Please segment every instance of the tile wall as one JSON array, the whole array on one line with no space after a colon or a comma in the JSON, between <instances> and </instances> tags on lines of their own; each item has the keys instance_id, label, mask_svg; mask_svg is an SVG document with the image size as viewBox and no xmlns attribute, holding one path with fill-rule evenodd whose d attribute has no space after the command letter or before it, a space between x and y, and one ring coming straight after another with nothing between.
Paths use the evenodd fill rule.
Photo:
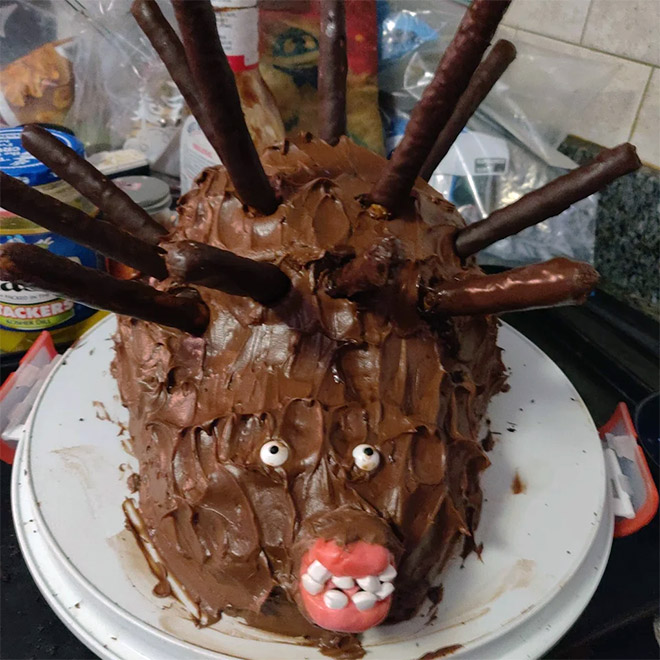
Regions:
<instances>
[{"instance_id":1,"label":"tile wall","mask_svg":"<svg viewBox=\"0 0 660 660\"><path fill-rule=\"evenodd\" d=\"M660 0L513 0L497 36L509 39L517 44L532 44L559 53L602 62L607 73L601 89L573 122L570 133L608 148L626 140L635 143L642 161L660 169Z\"/></svg>"}]
</instances>

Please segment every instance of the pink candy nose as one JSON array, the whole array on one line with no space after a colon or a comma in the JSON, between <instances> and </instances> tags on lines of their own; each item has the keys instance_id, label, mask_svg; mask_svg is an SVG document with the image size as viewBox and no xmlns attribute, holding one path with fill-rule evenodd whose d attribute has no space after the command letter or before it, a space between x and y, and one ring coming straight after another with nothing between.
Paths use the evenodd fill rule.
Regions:
<instances>
[{"instance_id":1,"label":"pink candy nose","mask_svg":"<svg viewBox=\"0 0 660 660\"><path fill-rule=\"evenodd\" d=\"M332 541L318 539L301 560L299 588L303 604L310 619L319 626L329 630L355 633L364 631L381 623L387 615L391 605L396 571L391 553L383 546L359 541L343 547Z\"/></svg>"}]
</instances>

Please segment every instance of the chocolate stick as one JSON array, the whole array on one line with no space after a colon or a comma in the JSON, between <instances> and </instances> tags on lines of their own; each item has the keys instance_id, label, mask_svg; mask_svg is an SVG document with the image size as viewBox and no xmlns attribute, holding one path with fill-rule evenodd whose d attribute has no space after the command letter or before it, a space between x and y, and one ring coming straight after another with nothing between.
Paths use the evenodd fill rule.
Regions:
<instances>
[{"instance_id":1,"label":"chocolate stick","mask_svg":"<svg viewBox=\"0 0 660 660\"><path fill-rule=\"evenodd\" d=\"M428 313L452 316L499 313L508 311L583 303L599 280L598 273L588 264L563 258L556 258L543 263L516 268L495 275L473 276L460 281L444 282L436 286L426 287L423 296L423 307Z\"/></svg>"},{"instance_id":2,"label":"chocolate stick","mask_svg":"<svg viewBox=\"0 0 660 660\"><path fill-rule=\"evenodd\" d=\"M370 197L373 202L393 212L409 195L416 178L438 135L449 119L461 95L465 90L487 47L504 13L509 6L510 0L474 0L465 14L453 39L441 59L433 79L412 112L402 140L386 164L380 177L371 190Z\"/></svg>"},{"instance_id":3,"label":"chocolate stick","mask_svg":"<svg viewBox=\"0 0 660 660\"><path fill-rule=\"evenodd\" d=\"M263 168L246 126L234 77L219 39L214 12L209 0L173 0L176 18L182 34L185 51L192 76L208 118L208 129L207 138L220 157L241 200L264 214L271 214L277 209L277 200ZM199 125L205 131L204 124Z\"/></svg>"},{"instance_id":4,"label":"chocolate stick","mask_svg":"<svg viewBox=\"0 0 660 660\"><path fill-rule=\"evenodd\" d=\"M209 322L208 307L197 297L160 292L140 282L115 279L103 272L84 267L66 258L56 255L34 245L15 243L6 243L0 247L0 278L11 282L52 292L65 298L74 300L94 308L101 309L180 329L195 335L203 334Z\"/></svg>"},{"instance_id":5,"label":"chocolate stick","mask_svg":"<svg viewBox=\"0 0 660 660\"><path fill-rule=\"evenodd\" d=\"M493 47L490 52L477 68L469 83L467 88L460 98L450 118L442 130L421 169L419 176L427 182L469 120L496 83L516 57L516 50L514 45L506 40L499 40Z\"/></svg>"},{"instance_id":6,"label":"chocolate stick","mask_svg":"<svg viewBox=\"0 0 660 660\"><path fill-rule=\"evenodd\" d=\"M321 0L319 46L318 85L320 100L320 137L331 145L335 145L341 136L346 133L346 89L347 65L345 8L344 0Z\"/></svg>"},{"instance_id":7,"label":"chocolate stick","mask_svg":"<svg viewBox=\"0 0 660 660\"><path fill-rule=\"evenodd\" d=\"M164 16L155 0L135 0L131 7L131 13L159 56L177 87L184 98L188 107L205 134L209 135L212 131L207 115L201 103L186 57L185 51L181 42L175 31Z\"/></svg>"},{"instance_id":8,"label":"chocolate stick","mask_svg":"<svg viewBox=\"0 0 660 660\"><path fill-rule=\"evenodd\" d=\"M37 224L139 271L162 280L167 277L167 271L159 248L136 238L118 229L109 223L93 219L82 211L43 193L0 171L0 186L2 207Z\"/></svg>"},{"instance_id":9,"label":"chocolate stick","mask_svg":"<svg viewBox=\"0 0 660 660\"><path fill-rule=\"evenodd\" d=\"M275 265L264 262L259 262L238 256L231 252L193 241L180 241L167 246L166 264L171 276L178 281L189 282L220 290L233 295L250 297L265 305L273 305L287 294L291 285L289 278Z\"/></svg>"},{"instance_id":10,"label":"chocolate stick","mask_svg":"<svg viewBox=\"0 0 660 660\"><path fill-rule=\"evenodd\" d=\"M602 150L594 160L552 181L543 187L524 196L514 203L496 211L486 218L470 225L458 232L456 240L456 250L458 255L465 258L504 238L515 234L530 226L557 215L565 210L574 203L596 192L616 179L639 168L641 164L633 145L626 143L613 148Z\"/></svg>"},{"instance_id":11,"label":"chocolate stick","mask_svg":"<svg viewBox=\"0 0 660 660\"><path fill-rule=\"evenodd\" d=\"M148 243L155 244L167 231L125 193L103 174L46 130L36 125L27 125L21 135L23 146L33 155L40 160L61 178L66 181L101 210L108 221L129 234Z\"/></svg>"},{"instance_id":12,"label":"chocolate stick","mask_svg":"<svg viewBox=\"0 0 660 660\"><path fill-rule=\"evenodd\" d=\"M342 297L350 297L356 294L375 290L385 285L389 277L390 269L394 262L395 250L394 240L386 238L376 244L368 250L351 260L335 272L331 277L327 291L330 296L335 298Z\"/></svg>"}]
</instances>

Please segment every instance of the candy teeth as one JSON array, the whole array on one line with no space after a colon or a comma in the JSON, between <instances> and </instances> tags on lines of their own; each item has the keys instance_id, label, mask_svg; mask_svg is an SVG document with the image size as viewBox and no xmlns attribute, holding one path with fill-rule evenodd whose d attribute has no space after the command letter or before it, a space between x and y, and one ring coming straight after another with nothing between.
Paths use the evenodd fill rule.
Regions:
<instances>
[{"instance_id":1,"label":"candy teeth","mask_svg":"<svg viewBox=\"0 0 660 660\"><path fill-rule=\"evenodd\" d=\"M341 610L349 604L349 595L345 592L358 586L361 590L351 594L350 598L357 610L362 611L370 610L379 601L385 600L394 593L395 588L392 582L397 575L396 567L389 565L379 576L371 575L355 579L349 576L334 576L319 560L314 560L309 566L301 578L301 584L303 589L312 595L322 594L325 606L333 610ZM326 591L326 582L330 581Z\"/></svg>"},{"instance_id":2,"label":"candy teeth","mask_svg":"<svg viewBox=\"0 0 660 660\"><path fill-rule=\"evenodd\" d=\"M377 577L382 581L385 582L391 582L397 576L397 572L394 566L390 565Z\"/></svg>"},{"instance_id":3,"label":"candy teeth","mask_svg":"<svg viewBox=\"0 0 660 660\"><path fill-rule=\"evenodd\" d=\"M378 599L376 595L372 593L365 591L359 591L352 595L352 600L356 608L361 611L368 610L372 608L376 603Z\"/></svg>"},{"instance_id":4,"label":"candy teeth","mask_svg":"<svg viewBox=\"0 0 660 660\"><path fill-rule=\"evenodd\" d=\"M323 584L331 577L331 572L322 565L318 560L314 560L310 565L307 570L307 574L313 578L317 582Z\"/></svg>"},{"instance_id":5,"label":"candy teeth","mask_svg":"<svg viewBox=\"0 0 660 660\"><path fill-rule=\"evenodd\" d=\"M334 576L330 579L337 588L346 590L355 587L355 581L352 577L346 576Z\"/></svg>"},{"instance_id":6,"label":"candy teeth","mask_svg":"<svg viewBox=\"0 0 660 660\"><path fill-rule=\"evenodd\" d=\"M394 585L390 582L385 582L379 590L375 594L379 600L383 600L389 596L393 593L395 589Z\"/></svg>"},{"instance_id":7,"label":"candy teeth","mask_svg":"<svg viewBox=\"0 0 660 660\"><path fill-rule=\"evenodd\" d=\"M326 606L330 609L338 610L343 608L347 606L348 602L348 598L346 594L339 590L332 589L325 592L323 596L324 602Z\"/></svg>"},{"instance_id":8,"label":"candy teeth","mask_svg":"<svg viewBox=\"0 0 660 660\"><path fill-rule=\"evenodd\" d=\"M308 592L313 595L317 595L323 590L324 586L323 584L318 582L312 577L306 573L301 578L303 588Z\"/></svg>"},{"instance_id":9,"label":"candy teeth","mask_svg":"<svg viewBox=\"0 0 660 660\"><path fill-rule=\"evenodd\" d=\"M381 587L381 583L377 576L366 576L368 577L359 578L356 580L361 589L368 592L376 593Z\"/></svg>"}]
</instances>

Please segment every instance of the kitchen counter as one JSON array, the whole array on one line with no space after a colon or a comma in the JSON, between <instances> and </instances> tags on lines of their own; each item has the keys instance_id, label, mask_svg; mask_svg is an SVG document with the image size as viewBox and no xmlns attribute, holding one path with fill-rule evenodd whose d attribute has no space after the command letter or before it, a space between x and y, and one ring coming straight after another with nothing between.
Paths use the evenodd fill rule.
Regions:
<instances>
[{"instance_id":1,"label":"kitchen counter","mask_svg":"<svg viewBox=\"0 0 660 660\"><path fill-rule=\"evenodd\" d=\"M658 267L658 256L660 252L660 170L643 165L638 171L618 179L601 191L596 220L595 253L595 266L601 276L600 288L651 316L657 319L659 312L660 271ZM569 136L558 149L581 165L593 159L603 148L595 144Z\"/></svg>"}]
</instances>

